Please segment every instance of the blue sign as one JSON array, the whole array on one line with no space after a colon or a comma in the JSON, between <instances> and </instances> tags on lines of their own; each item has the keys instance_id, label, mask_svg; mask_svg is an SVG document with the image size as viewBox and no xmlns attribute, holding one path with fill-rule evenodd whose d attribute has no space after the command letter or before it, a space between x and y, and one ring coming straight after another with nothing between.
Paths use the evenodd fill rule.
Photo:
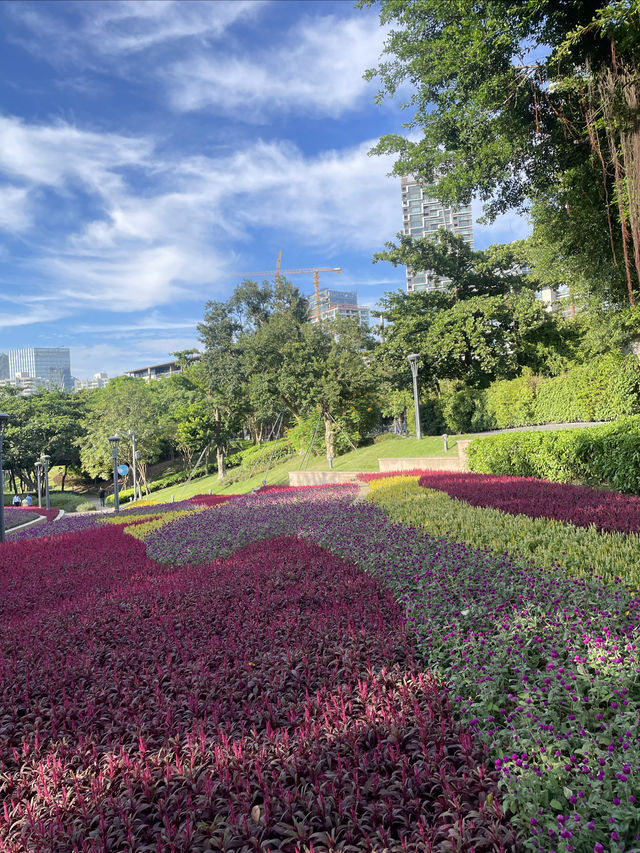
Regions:
<instances>
[{"instance_id":1,"label":"blue sign","mask_svg":"<svg viewBox=\"0 0 640 853\"><path fill-rule=\"evenodd\" d=\"M128 474L129 470L129 466L126 464L122 464L118 466L117 470L119 475L121 476L125 476Z\"/></svg>"}]
</instances>

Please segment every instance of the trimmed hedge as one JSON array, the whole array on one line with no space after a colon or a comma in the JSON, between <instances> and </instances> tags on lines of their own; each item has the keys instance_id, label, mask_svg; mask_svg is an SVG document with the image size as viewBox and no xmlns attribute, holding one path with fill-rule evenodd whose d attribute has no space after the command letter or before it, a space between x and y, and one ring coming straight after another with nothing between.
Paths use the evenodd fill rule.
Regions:
<instances>
[{"instance_id":1,"label":"trimmed hedge","mask_svg":"<svg viewBox=\"0 0 640 853\"><path fill-rule=\"evenodd\" d=\"M625 493L640 494L640 414L600 426L574 429L507 433L473 440L468 449L469 469L474 472L539 478L556 482L581 482L591 485L608 486Z\"/></svg>"},{"instance_id":2,"label":"trimmed hedge","mask_svg":"<svg viewBox=\"0 0 640 853\"><path fill-rule=\"evenodd\" d=\"M486 389L462 389L443 400L442 413L449 433L456 433L556 423L609 421L640 413L640 363L635 355L609 354L587 364L577 365L561 376L551 378L535 376L526 368L520 377L510 380L495 381Z\"/></svg>"}]
</instances>

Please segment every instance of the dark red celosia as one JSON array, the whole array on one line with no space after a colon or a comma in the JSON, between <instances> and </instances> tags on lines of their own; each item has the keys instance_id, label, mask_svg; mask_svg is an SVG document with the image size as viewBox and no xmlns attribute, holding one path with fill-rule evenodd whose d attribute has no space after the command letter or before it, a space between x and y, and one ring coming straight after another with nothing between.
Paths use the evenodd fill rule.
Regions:
<instances>
[{"instance_id":1,"label":"dark red celosia","mask_svg":"<svg viewBox=\"0 0 640 853\"><path fill-rule=\"evenodd\" d=\"M69 536L48 541L50 546L67 546L78 588L87 590L83 599L64 582L35 619L16 620L21 607L20 562L12 562L5 592L14 623L0 622L0 781L4 812L0 812L0 849L52 851L154 850L183 852L215 849L293 851L333 849L415 851L450 849L452 837L460 851L514 850L513 835L498 807L495 773L487 771L483 749L454 721L445 695L416 664L400 608L376 580L309 542L287 537L251 545L231 557L204 566L154 569L119 528L107 528L105 540L81 533L95 560L84 565ZM45 596L52 576L44 552L35 552ZM130 557L119 550L118 537L126 542ZM54 548L52 566L61 565Z\"/></svg>"},{"instance_id":2,"label":"dark red celosia","mask_svg":"<svg viewBox=\"0 0 640 853\"><path fill-rule=\"evenodd\" d=\"M554 483L533 478L514 477L482 474L430 471L422 473L419 482L421 486L444 491L452 497L475 506L494 508L512 514L522 514L535 518L542 517L571 523L577 526L586 527L593 525L601 531L618 531L626 533L640 533L640 497L578 485Z\"/></svg>"}]
</instances>

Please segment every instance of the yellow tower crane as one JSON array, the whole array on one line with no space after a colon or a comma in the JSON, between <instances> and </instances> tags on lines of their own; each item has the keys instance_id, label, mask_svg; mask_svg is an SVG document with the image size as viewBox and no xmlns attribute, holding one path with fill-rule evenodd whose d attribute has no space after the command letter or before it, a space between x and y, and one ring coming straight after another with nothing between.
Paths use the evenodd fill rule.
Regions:
<instances>
[{"instance_id":1,"label":"yellow tower crane","mask_svg":"<svg viewBox=\"0 0 640 853\"><path fill-rule=\"evenodd\" d=\"M320 282L319 272L332 272L341 273L341 268L321 267L298 269L281 269L281 259L282 253L280 250L277 260L277 266L275 270L234 274L234 275L243 277L254 276L262 276L275 275L277 279L282 275L307 274L313 273L314 279L314 287L316 314L318 324L321 319L319 286Z\"/></svg>"}]
</instances>

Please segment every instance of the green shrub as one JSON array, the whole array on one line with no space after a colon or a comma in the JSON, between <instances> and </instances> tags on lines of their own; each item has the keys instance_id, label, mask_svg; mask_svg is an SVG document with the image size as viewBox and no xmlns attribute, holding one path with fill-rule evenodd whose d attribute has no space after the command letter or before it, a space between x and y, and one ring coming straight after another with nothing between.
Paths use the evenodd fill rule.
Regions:
<instances>
[{"instance_id":1,"label":"green shrub","mask_svg":"<svg viewBox=\"0 0 640 853\"><path fill-rule=\"evenodd\" d=\"M534 412L535 423L554 423L601 420L608 421L640 412L640 364L634 355L623 356L611 354L573 368L564 375L549 379L540 380L536 388Z\"/></svg>"},{"instance_id":2,"label":"green shrub","mask_svg":"<svg viewBox=\"0 0 640 853\"><path fill-rule=\"evenodd\" d=\"M468 432L482 431L493 428L495 425L488 416L486 405L486 390L465 388L453 393L444 400L442 407L442 412L446 431L452 434L460 434Z\"/></svg>"},{"instance_id":3,"label":"green shrub","mask_svg":"<svg viewBox=\"0 0 640 853\"><path fill-rule=\"evenodd\" d=\"M511 427L531 425L537 423L535 409L536 387L539 381L533 375L530 370L525 370L521 376L512 380L505 380L494 382L486 391L486 407L487 419L491 424L490 428L502 429Z\"/></svg>"},{"instance_id":4,"label":"green shrub","mask_svg":"<svg viewBox=\"0 0 640 853\"><path fill-rule=\"evenodd\" d=\"M474 439L467 450L470 470L480 473L520 476L530 476L557 482L581 482L593 485L609 486L626 493L640 494L640 416L636 415L608 424L586 428L508 433Z\"/></svg>"},{"instance_id":5,"label":"green shrub","mask_svg":"<svg viewBox=\"0 0 640 853\"><path fill-rule=\"evenodd\" d=\"M95 511L96 509L95 505L89 501L78 504L74 511L78 512L86 512Z\"/></svg>"}]
</instances>

